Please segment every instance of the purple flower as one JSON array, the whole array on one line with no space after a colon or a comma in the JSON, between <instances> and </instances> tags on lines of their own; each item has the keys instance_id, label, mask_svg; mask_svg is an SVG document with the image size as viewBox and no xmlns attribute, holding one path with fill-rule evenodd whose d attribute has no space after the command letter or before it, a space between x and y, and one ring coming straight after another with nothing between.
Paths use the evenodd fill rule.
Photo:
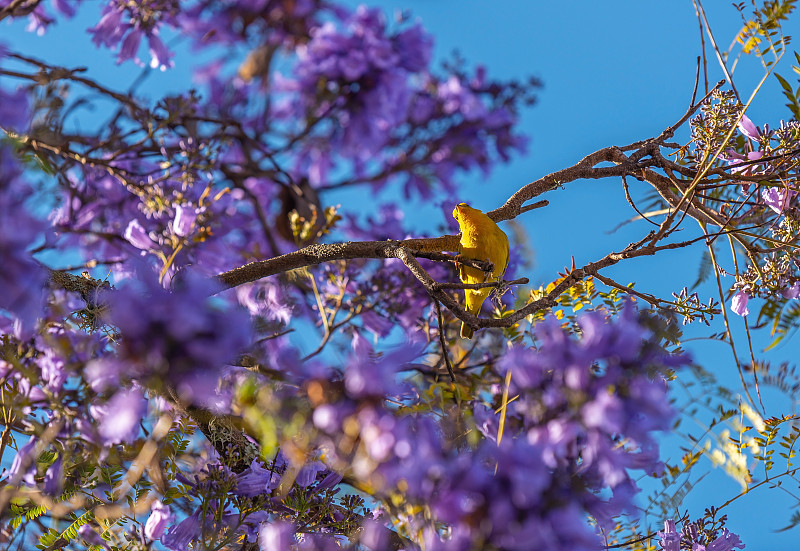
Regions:
<instances>
[{"instance_id":1,"label":"purple flower","mask_svg":"<svg viewBox=\"0 0 800 551\"><path fill-rule=\"evenodd\" d=\"M64 474L63 463L63 457L60 453L55 462L45 471L43 491L46 495L52 496L56 496L62 492Z\"/></svg>"},{"instance_id":2,"label":"purple flower","mask_svg":"<svg viewBox=\"0 0 800 551\"><path fill-rule=\"evenodd\" d=\"M797 299L800 295L800 281L795 281L793 285L789 287L782 290L781 293L782 297L788 299Z\"/></svg>"},{"instance_id":3,"label":"purple flower","mask_svg":"<svg viewBox=\"0 0 800 551\"><path fill-rule=\"evenodd\" d=\"M367 550L377 551L390 548L390 537L389 530L383 525L371 519L366 519L363 523L359 544L365 546Z\"/></svg>"},{"instance_id":4,"label":"purple flower","mask_svg":"<svg viewBox=\"0 0 800 551\"><path fill-rule=\"evenodd\" d=\"M743 114L737 126L744 135L753 140L758 140L760 136L758 129L754 123L747 116Z\"/></svg>"},{"instance_id":5,"label":"purple flower","mask_svg":"<svg viewBox=\"0 0 800 551\"><path fill-rule=\"evenodd\" d=\"M125 60L130 59L135 59L138 52L143 34L142 32L137 30L128 34L122 42L117 62L120 63Z\"/></svg>"},{"instance_id":6,"label":"purple flower","mask_svg":"<svg viewBox=\"0 0 800 551\"><path fill-rule=\"evenodd\" d=\"M20 88L14 93L7 93L0 87L0 128L21 131L27 126L29 114L28 105L28 94L24 89Z\"/></svg>"},{"instance_id":7,"label":"purple flower","mask_svg":"<svg viewBox=\"0 0 800 551\"><path fill-rule=\"evenodd\" d=\"M657 535L661 538L661 546L663 551L680 551L680 544L681 536L676 530L676 523L671 519L665 521L665 526L664 531L659 531Z\"/></svg>"},{"instance_id":8,"label":"purple flower","mask_svg":"<svg viewBox=\"0 0 800 551\"><path fill-rule=\"evenodd\" d=\"M143 36L147 36L149 52L151 56L150 67L165 70L173 66L172 55L158 36L159 30L166 24L176 28L177 22L173 1L155 1L144 3L109 1L103 9L102 18L95 27L88 29L94 43L98 46L113 48L120 46L117 58L117 63L132 59L141 64L136 56Z\"/></svg>"},{"instance_id":9,"label":"purple flower","mask_svg":"<svg viewBox=\"0 0 800 551\"><path fill-rule=\"evenodd\" d=\"M32 435L29 439L28 442L19 448L12 462L11 466L4 476L8 480L8 484L13 486L18 484L22 481L31 486L35 484L36 467L36 463L34 455L36 441L36 437Z\"/></svg>"},{"instance_id":10,"label":"purple flower","mask_svg":"<svg viewBox=\"0 0 800 551\"><path fill-rule=\"evenodd\" d=\"M129 223L124 233L124 238L137 248L144 250L151 250L156 248L156 245L147 233L147 232L137 219L133 219Z\"/></svg>"},{"instance_id":11,"label":"purple flower","mask_svg":"<svg viewBox=\"0 0 800 551\"><path fill-rule=\"evenodd\" d=\"M95 408L95 417L99 422L98 431L105 445L109 445L122 442L129 443L135 439L140 429L139 425L147 409L147 402L144 397L143 391L139 388L121 389L106 404Z\"/></svg>"},{"instance_id":12,"label":"purple flower","mask_svg":"<svg viewBox=\"0 0 800 551\"><path fill-rule=\"evenodd\" d=\"M144 536L151 540L156 540L162 537L167 526L174 521L174 516L171 512L169 506L165 505L160 501L156 500L151 505L151 513L146 522L144 529Z\"/></svg>"},{"instance_id":13,"label":"purple flower","mask_svg":"<svg viewBox=\"0 0 800 551\"><path fill-rule=\"evenodd\" d=\"M201 528L199 519L201 511L199 507L194 513L186 518L178 524L170 527L167 533L161 539L162 544L172 551L185 551L190 543L201 536Z\"/></svg>"},{"instance_id":14,"label":"purple flower","mask_svg":"<svg viewBox=\"0 0 800 551\"><path fill-rule=\"evenodd\" d=\"M380 361L375 361L372 347L359 331L354 329L352 343L353 355L348 363L344 378L345 386L349 395L356 398L361 398L370 396L379 397L396 394L399 388L395 380L397 372L423 353L423 345L410 345L404 348L399 348L382 356Z\"/></svg>"},{"instance_id":15,"label":"purple flower","mask_svg":"<svg viewBox=\"0 0 800 551\"><path fill-rule=\"evenodd\" d=\"M267 493L276 488L280 485L281 476L277 473L262 467L258 459L254 459L249 468L241 473L237 475L237 485L234 491L237 495L248 497L255 497Z\"/></svg>"},{"instance_id":16,"label":"purple flower","mask_svg":"<svg viewBox=\"0 0 800 551\"><path fill-rule=\"evenodd\" d=\"M175 218L173 222L173 230L175 234L182 237L187 237L190 233L198 213L196 209L190 206L178 205L176 208Z\"/></svg>"},{"instance_id":17,"label":"purple flower","mask_svg":"<svg viewBox=\"0 0 800 551\"><path fill-rule=\"evenodd\" d=\"M795 191L784 188L773 188L762 189L762 198L765 204L778 214L782 214L790 204L796 193Z\"/></svg>"},{"instance_id":18,"label":"purple flower","mask_svg":"<svg viewBox=\"0 0 800 551\"><path fill-rule=\"evenodd\" d=\"M388 35L381 11L361 6L344 21L344 29L339 30L334 23L328 22L313 31L311 40L298 50L298 61L294 72L301 95L294 106L295 113L300 114L322 103L321 108L325 109L329 100L319 95L322 90L327 97L332 92L341 94L334 115L338 123L333 135L334 141L345 156L364 162L387 143L392 132L407 119L411 92L409 76L426 66L429 59L432 41L418 25L396 35Z\"/></svg>"},{"instance_id":19,"label":"purple flower","mask_svg":"<svg viewBox=\"0 0 800 551\"><path fill-rule=\"evenodd\" d=\"M47 274L42 265L34 260L28 250L32 243L48 233L45 224L29 215L23 200L31 193L29 186L18 177L19 165L7 158L7 149L0 144L0 254L3 264L0 274L0 310L6 310L20 321L23 335L27 338L35 328L36 320L43 315L44 286L47 279Z\"/></svg>"},{"instance_id":20,"label":"purple flower","mask_svg":"<svg viewBox=\"0 0 800 551\"><path fill-rule=\"evenodd\" d=\"M399 63L403 68L412 73L420 72L425 70L430 62L433 44L433 40L430 34L427 33L421 25L417 24L399 33L395 38L395 48L399 57Z\"/></svg>"},{"instance_id":21,"label":"purple flower","mask_svg":"<svg viewBox=\"0 0 800 551\"><path fill-rule=\"evenodd\" d=\"M238 286L235 291L239 303L246 307L253 316L261 316L267 320L288 324L291 320L292 310L290 300L285 291L280 286L269 280L260 280L255 282Z\"/></svg>"},{"instance_id":22,"label":"purple flower","mask_svg":"<svg viewBox=\"0 0 800 551\"><path fill-rule=\"evenodd\" d=\"M78 534L84 541L90 545L98 545L106 548L105 542L99 534L88 524L83 524L77 531Z\"/></svg>"},{"instance_id":23,"label":"purple flower","mask_svg":"<svg viewBox=\"0 0 800 551\"><path fill-rule=\"evenodd\" d=\"M706 547L706 551L731 551L735 548L744 550L745 546L741 541L738 535L731 532L726 528L723 528L722 535L716 539ZM699 547L703 547L698 545L698 550L698 551L702 551Z\"/></svg>"},{"instance_id":24,"label":"purple flower","mask_svg":"<svg viewBox=\"0 0 800 551\"><path fill-rule=\"evenodd\" d=\"M741 316L747 316L749 313L748 302L750 298L748 294L743 291L738 291L733 297L731 303L731 307L732 311Z\"/></svg>"},{"instance_id":25,"label":"purple flower","mask_svg":"<svg viewBox=\"0 0 800 551\"><path fill-rule=\"evenodd\" d=\"M325 470L326 468L324 464L318 461L312 461L303 465L303 466L298 473L295 480L300 487L305 488L309 486L316 481L316 477L318 473Z\"/></svg>"},{"instance_id":26,"label":"purple flower","mask_svg":"<svg viewBox=\"0 0 800 551\"><path fill-rule=\"evenodd\" d=\"M46 386L51 392L58 393L62 388L69 374L65 371L65 360L51 348L46 348L38 361L41 371L42 378Z\"/></svg>"},{"instance_id":27,"label":"purple flower","mask_svg":"<svg viewBox=\"0 0 800 551\"><path fill-rule=\"evenodd\" d=\"M127 367L125 363L120 361L116 358L110 357L104 357L90 360L84 368L83 373L84 378L89 384L93 391L99 393L110 388L114 388L119 382Z\"/></svg>"},{"instance_id":28,"label":"purple flower","mask_svg":"<svg viewBox=\"0 0 800 551\"><path fill-rule=\"evenodd\" d=\"M96 26L87 30L93 35L92 41L98 46L103 45L110 47L119 42L129 26L128 24L122 24L122 18L123 12L115 6L115 2L108 2L103 10L103 15Z\"/></svg>"},{"instance_id":29,"label":"purple flower","mask_svg":"<svg viewBox=\"0 0 800 551\"><path fill-rule=\"evenodd\" d=\"M216 282L188 270L173 292L165 291L154 277L143 270L138 275L138 285L127 285L114 292L109 301L109 321L118 327L124 337L120 345L119 358L127 367L127 376L138 379L145 384L158 386L164 383L165 378L175 387L182 398L189 401L218 398L216 389L222 367L250 344L251 327L249 316L243 311L226 306L224 302L210 298L219 288Z\"/></svg>"},{"instance_id":30,"label":"purple flower","mask_svg":"<svg viewBox=\"0 0 800 551\"><path fill-rule=\"evenodd\" d=\"M261 551L288 551L295 542L294 538L295 530L293 525L287 522L268 522L261 525L258 537L259 546Z\"/></svg>"},{"instance_id":31,"label":"purple flower","mask_svg":"<svg viewBox=\"0 0 800 551\"><path fill-rule=\"evenodd\" d=\"M157 68L164 72L168 68L172 68L174 64L171 59L172 54L166 47L158 36L155 30L148 34L148 41L151 57L150 68Z\"/></svg>"}]
</instances>

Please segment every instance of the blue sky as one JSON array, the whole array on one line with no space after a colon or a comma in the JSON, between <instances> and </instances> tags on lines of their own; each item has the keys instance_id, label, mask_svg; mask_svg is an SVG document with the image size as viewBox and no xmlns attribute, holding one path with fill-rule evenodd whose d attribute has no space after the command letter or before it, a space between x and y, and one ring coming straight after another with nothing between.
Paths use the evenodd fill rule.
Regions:
<instances>
[{"instance_id":1,"label":"blue sky","mask_svg":"<svg viewBox=\"0 0 800 551\"><path fill-rule=\"evenodd\" d=\"M523 129L531 139L528 153L495 170L488 179L479 174L463 178L461 199L484 211L496 208L519 187L546 174L571 165L590 152L611 145L623 145L656 135L683 115L690 101L700 47L699 29L691 0L654 1L606 0L576 0L569 2L546 2L539 0L506 0L498 3L479 0L382 0L368 3L384 8L389 14L398 9L408 10L436 37L435 55L441 59L456 49L470 62L484 64L492 77L509 78L538 77L544 84L537 103L524 114ZM633 216L618 179L570 183L565 189L549 194L550 207L525 214L519 220L535 252L534 265L526 274L536 285L554 280L573 255L578 265L624 247L644 230L639 221L610 234L615 225ZM0 24L0 40L17 50L66 66L89 65L89 76L122 89L140 73L131 63L117 66L108 51L97 50L83 31L97 16L52 28L43 38L26 33L21 25ZM729 527L743 537L748 549L796 549L800 529L782 533L774 532L789 522L789 502L780 490L761 489L728 508ZM701 248L666 254L654 259L640 259L614 268L607 273L622 283L636 280L638 289L667 297L695 279ZM679 508L697 518L707 506L720 504L738 493L739 486L716 469ZM698 360L738 393L740 388L729 350L723 344L702 342L690 346ZM789 115L774 77L769 80L748 112L753 122L774 126ZM707 14L719 46L726 50L742 23L739 15L729 2L707 1ZM179 58L175 70L148 76L148 90L179 90L188 86L191 70ZM740 59L734 77L741 94L747 98L764 72L757 59L748 57ZM406 214L421 233L432 234L441 219L441 212L432 206ZM777 349L770 357L776 360L788 359L797 342ZM709 57L709 79L712 84L723 77L713 57ZM786 77L793 76L787 58L777 71ZM692 327L687 335L700 337L711 331ZM785 30L800 31L796 18ZM703 288L701 299L712 295L713 289ZM343 194L340 201L346 205L351 195ZM631 181L634 197L641 190ZM685 131L675 141L687 141Z\"/></svg>"}]
</instances>

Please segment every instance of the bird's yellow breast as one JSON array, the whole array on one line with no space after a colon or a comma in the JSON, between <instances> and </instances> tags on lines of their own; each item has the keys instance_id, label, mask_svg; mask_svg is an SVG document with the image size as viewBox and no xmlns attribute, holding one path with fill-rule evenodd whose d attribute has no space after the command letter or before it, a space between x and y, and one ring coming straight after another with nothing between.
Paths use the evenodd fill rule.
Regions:
<instances>
[{"instance_id":1,"label":"bird's yellow breast","mask_svg":"<svg viewBox=\"0 0 800 551\"><path fill-rule=\"evenodd\" d=\"M462 203L455 207L453 215L459 224L461 231L460 247L459 252L464 256L478 260L488 260L494 264L494 270L491 276L500 277L505 272L509 258L509 245L507 236L497 225L497 224L482 212ZM483 279L483 272L470 267L471 271L479 272Z\"/></svg>"},{"instance_id":2,"label":"bird's yellow breast","mask_svg":"<svg viewBox=\"0 0 800 551\"><path fill-rule=\"evenodd\" d=\"M508 265L510 248L507 236L497 225L494 221L479 210L473 208L464 203L461 203L454 208L453 215L462 231L459 246L459 252L462 256L473 259L493 262L493 271L488 276L489 281L500 281ZM490 287L480 289L465 289L466 310L475 315L479 314L482 304L492 291ZM481 270L469 266L459 265L459 275L461 282L469 284L483 283L487 281L487 274ZM461 336L465 338L471 338L473 330L462 324Z\"/></svg>"}]
</instances>

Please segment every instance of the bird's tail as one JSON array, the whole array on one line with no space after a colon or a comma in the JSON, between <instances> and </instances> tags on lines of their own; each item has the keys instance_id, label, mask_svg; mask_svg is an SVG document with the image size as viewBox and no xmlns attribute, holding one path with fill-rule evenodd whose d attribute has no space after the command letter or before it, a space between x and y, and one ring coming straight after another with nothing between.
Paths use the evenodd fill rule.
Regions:
<instances>
[{"instance_id":1,"label":"bird's tail","mask_svg":"<svg viewBox=\"0 0 800 551\"><path fill-rule=\"evenodd\" d=\"M470 339L472 338L474 334L474 330L466 324L467 323L462 322L460 334L461 338L466 339Z\"/></svg>"},{"instance_id":2,"label":"bird's tail","mask_svg":"<svg viewBox=\"0 0 800 551\"><path fill-rule=\"evenodd\" d=\"M462 338L467 339L471 339L474 334L474 330L466 324L462 322L460 334ZM466 308L467 312L477 316L479 315L481 310L482 304L482 300L476 304L466 304Z\"/></svg>"}]
</instances>

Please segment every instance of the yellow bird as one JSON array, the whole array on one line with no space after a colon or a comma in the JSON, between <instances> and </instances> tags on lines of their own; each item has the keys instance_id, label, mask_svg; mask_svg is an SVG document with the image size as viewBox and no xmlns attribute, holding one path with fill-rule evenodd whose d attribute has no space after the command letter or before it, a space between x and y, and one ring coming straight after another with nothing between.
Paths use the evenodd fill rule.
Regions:
<instances>
[{"instance_id":1,"label":"yellow bird","mask_svg":"<svg viewBox=\"0 0 800 551\"><path fill-rule=\"evenodd\" d=\"M461 232L461 237L459 245L459 252L462 256L472 259L492 262L494 269L492 273L488 275L479 269L459 264L459 276L461 281L466 284L472 284L483 283L487 281L500 281L508 265L510 249L507 236L494 221L481 211L473 208L465 203L461 203L454 207L453 216L460 226ZM465 289L466 310L475 315L479 315L483 303L492 291L491 287L477 289ZM462 338L472 338L474 331L467 325L462 322L461 333Z\"/></svg>"}]
</instances>

